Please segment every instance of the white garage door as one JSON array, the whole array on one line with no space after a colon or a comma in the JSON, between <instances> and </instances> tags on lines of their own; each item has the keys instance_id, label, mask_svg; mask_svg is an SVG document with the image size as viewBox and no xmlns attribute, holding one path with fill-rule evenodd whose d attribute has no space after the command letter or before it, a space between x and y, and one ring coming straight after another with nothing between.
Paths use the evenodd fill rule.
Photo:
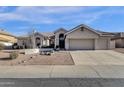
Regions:
<instances>
[{"instance_id":1,"label":"white garage door","mask_svg":"<svg viewBox=\"0 0 124 93\"><path fill-rule=\"evenodd\" d=\"M93 50L94 48L94 40L92 39L70 39L69 42L69 47L70 49L83 50Z\"/></svg>"},{"instance_id":2,"label":"white garage door","mask_svg":"<svg viewBox=\"0 0 124 93\"><path fill-rule=\"evenodd\" d=\"M99 49L108 49L108 41L105 39L99 39L98 42Z\"/></svg>"}]
</instances>

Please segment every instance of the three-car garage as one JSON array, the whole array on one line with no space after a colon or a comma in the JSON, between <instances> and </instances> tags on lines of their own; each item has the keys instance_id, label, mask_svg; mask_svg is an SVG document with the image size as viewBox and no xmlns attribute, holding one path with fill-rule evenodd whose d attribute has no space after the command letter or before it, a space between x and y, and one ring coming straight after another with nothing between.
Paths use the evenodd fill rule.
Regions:
<instances>
[{"instance_id":1,"label":"three-car garage","mask_svg":"<svg viewBox=\"0 0 124 93\"><path fill-rule=\"evenodd\" d=\"M65 49L70 50L103 50L110 49L111 39L110 39L112 35L110 34L102 33L98 32L95 30L86 26L82 25L80 26L79 26L73 29L69 32L68 31L65 35Z\"/></svg>"}]
</instances>

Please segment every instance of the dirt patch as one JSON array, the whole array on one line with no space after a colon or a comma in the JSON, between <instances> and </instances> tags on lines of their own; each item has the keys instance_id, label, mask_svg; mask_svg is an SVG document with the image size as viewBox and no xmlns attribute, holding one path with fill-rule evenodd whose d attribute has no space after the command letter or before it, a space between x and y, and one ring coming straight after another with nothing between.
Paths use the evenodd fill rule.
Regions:
<instances>
[{"instance_id":1,"label":"dirt patch","mask_svg":"<svg viewBox=\"0 0 124 93\"><path fill-rule=\"evenodd\" d=\"M9 55L9 53L7 52L0 52L0 65L74 65L74 63L71 56L69 52L65 51L62 51L58 52L54 52L53 54L49 55L38 55L40 54L29 55L19 54L19 57L17 59L11 60L8 59ZM6 59L8 60L5 60Z\"/></svg>"},{"instance_id":2,"label":"dirt patch","mask_svg":"<svg viewBox=\"0 0 124 93\"><path fill-rule=\"evenodd\" d=\"M124 53L124 48L117 48L113 49L113 50L117 52Z\"/></svg>"}]
</instances>

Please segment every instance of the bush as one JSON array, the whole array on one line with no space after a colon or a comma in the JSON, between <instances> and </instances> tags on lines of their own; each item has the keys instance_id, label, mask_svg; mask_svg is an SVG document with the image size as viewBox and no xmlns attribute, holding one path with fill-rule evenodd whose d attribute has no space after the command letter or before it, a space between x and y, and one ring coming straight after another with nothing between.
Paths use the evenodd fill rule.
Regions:
<instances>
[{"instance_id":1,"label":"bush","mask_svg":"<svg viewBox=\"0 0 124 93\"><path fill-rule=\"evenodd\" d=\"M13 52L11 53L10 54L10 59L16 59L18 57L19 53L17 52Z\"/></svg>"},{"instance_id":2,"label":"bush","mask_svg":"<svg viewBox=\"0 0 124 93\"><path fill-rule=\"evenodd\" d=\"M50 48L50 46L48 46L44 45L44 46L41 47L43 48Z\"/></svg>"},{"instance_id":3,"label":"bush","mask_svg":"<svg viewBox=\"0 0 124 93\"><path fill-rule=\"evenodd\" d=\"M0 44L0 50L3 50L5 46L2 44Z\"/></svg>"},{"instance_id":4,"label":"bush","mask_svg":"<svg viewBox=\"0 0 124 93\"><path fill-rule=\"evenodd\" d=\"M12 45L12 49L19 49L19 47L17 43L15 43Z\"/></svg>"},{"instance_id":5,"label":"bush","mask_svg":"<svg viewBox=\"0 0 124 93\"><path fill-rule=\"evenodd\" d=\"M56 45L56 48L59 48L59 45Z\"/></svg>"}]
</instances>

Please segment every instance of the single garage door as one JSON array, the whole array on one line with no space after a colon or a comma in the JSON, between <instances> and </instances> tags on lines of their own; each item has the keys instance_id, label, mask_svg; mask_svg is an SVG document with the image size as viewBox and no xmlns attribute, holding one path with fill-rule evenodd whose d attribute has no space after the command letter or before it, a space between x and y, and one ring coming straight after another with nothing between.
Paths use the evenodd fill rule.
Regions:
<instances>
[{"instance_id":1,"label":"single garage door","mask_svg":"<svg viewBox=\"0 0 124 93\"><path fill-rule=\"evenodd\" d=\"M70 39L69 42L69 48L73 50L75 49L78 50L93 50L94 48L94 40L92 39Z\"/></svg>"},{"instance_id":2,"label":"single garage door","mask_svg":"<svg viewBox=\"0 0 124 93\"><path fill-rule=\"evenodd\" d=\"M99 49L103 49L104 50L108 49L108 40L106 39L99 39L98 42Z\"/></svg>"}]
</instances>

